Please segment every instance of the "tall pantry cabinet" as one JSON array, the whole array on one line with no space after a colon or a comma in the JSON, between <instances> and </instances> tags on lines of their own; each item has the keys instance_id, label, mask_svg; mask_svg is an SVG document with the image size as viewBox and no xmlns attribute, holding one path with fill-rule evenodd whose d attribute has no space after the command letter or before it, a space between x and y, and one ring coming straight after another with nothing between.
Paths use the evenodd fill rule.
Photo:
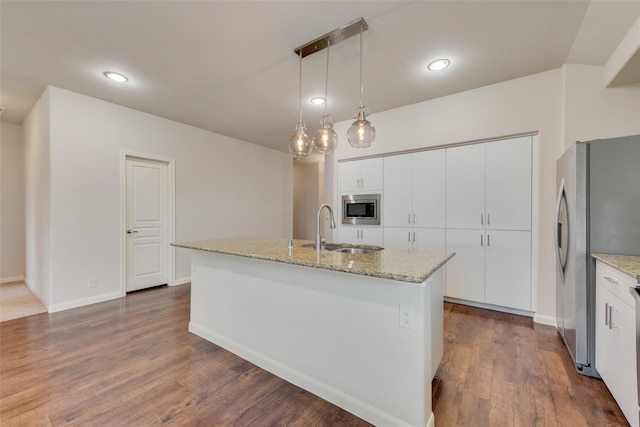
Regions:
<instances>
[{"instance_id":1,"label":"tall pantry cabinet","mask_svg":"<svg viewBox=\"0 0 640 427\"><path fill-rule=\"evenodd\" d=\"M455 256L446 266L446 297L513 308L527 311L531 311L531 220L532 150L532 136L522 137L479 144L447 148L446 159L446 250L456 252Z\"/></svg>"}]
</instances>

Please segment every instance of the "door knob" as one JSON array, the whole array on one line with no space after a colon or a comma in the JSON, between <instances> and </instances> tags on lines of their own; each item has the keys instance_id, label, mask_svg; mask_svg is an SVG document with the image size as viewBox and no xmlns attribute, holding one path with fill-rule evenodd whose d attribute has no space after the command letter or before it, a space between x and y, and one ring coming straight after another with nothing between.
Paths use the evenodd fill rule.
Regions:
<instances>
[{"instance_id":1,"label":"door knob","mask_svg":"<svg viewBox=\"0 0 640 427\"><path fill-rule=\"evenodd\" d=\"M137 233L138 232L137 230L129 229L128 231L127 229L127 234Z\"/></svg>"}]
</instances>

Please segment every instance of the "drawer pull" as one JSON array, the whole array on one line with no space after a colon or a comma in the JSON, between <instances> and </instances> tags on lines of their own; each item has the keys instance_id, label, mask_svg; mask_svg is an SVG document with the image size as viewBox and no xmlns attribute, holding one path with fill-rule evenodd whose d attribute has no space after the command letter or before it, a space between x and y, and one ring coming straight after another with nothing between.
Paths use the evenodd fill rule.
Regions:
<instances>
[{"instance_id":1,"label":"drawer pull","mask_svg":"<svg viewBox=\"0 0 640 427\"><path fill-rule=\"evenodd\" d=\"M619 285L621 283L618 280L609 276L604 276L604 279L608 281L610 283L615 285Z\"/></svg>"},{"instance_id":2,"label":"drawer pull","mask_svg":"<svg viewBox=\"0 0 640 427\"><path fill-rule=\"evenodd\" d=\"M605 326L608 326L609 324L609 304L607 303L605 303Z\"/></svg>"}]
</instances>

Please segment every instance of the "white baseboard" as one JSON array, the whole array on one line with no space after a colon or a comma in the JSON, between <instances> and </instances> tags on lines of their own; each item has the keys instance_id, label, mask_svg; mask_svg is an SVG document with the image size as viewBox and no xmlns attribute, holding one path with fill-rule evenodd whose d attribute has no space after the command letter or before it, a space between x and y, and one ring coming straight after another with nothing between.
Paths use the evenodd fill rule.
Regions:
<instances>
[{"instance_id":1,"label":"white baseboard","mask_svg":"<svg viewBox=\"0 0 640 427\"><path fill-rule=\"evenodd\" d=\"M449 297L444 296L445 301L484 309L502 312L512 314L529 317L534 317L534 313L530 311L500 306L484 303L472 301Z\"/></svg>"},{"instance_id":2,"label":"white baseboard","mask_svg":"<svg viewBox=\"0 0 640 427\"><path fill-rule=\"evenodd\" d=\"M195 324L192 320L189 324L189 332L193 333L208 341L220 346L246 360L271 373L324 399L354 414L375 425L403 426L408 425L392 415L382 411L329 385L319 381L303 373L286 366L231 339L220 335L201 325ZM426 426L433 426L433 412Z\"/></svg>"},{"instance_id":3,"label":"white baseboard","mask_svg":"<svg viewBox=\"0 0 640 427\"><path fill-rule=\"evenodd\" d=\"M188 277L177 279L175 279L172 285L173 286L175 286L189 283L191 282L191 278L189 275Z\"/></svg>"},{"instance_id":4,"label":"white baseboard","mask_svg":"<svg viewBox=\"0 0 640 427\"><path fill-rule=\"evenodd\" d=\"M22 276L14 276L10 277L0 278L0 284L9 283L13 282L24 281L26 277Z\"/></svg>"},{"instance_id":5,"label":"white baseboard","mask_svg":"<svg viewBox=\"0 0 640 427\"><path fill-rule=\"evenodd\" d=\"M97 303L119 298L122 298L122 293L118 291L106 294L99 295L94 297L85 298L52 305L48 307L49 313L53 313L66 310L80 307Z\"/></svg>"},{"instance_id":6,"label":"white baseboard","mask_svg":"<svg viewBox=\"0 0 640 427\"><path fill-rule=\"evenodd\" d=\"M533 319L535 324L536 323L550 326L557 327L557 325L556 318L551 316L541 315L536 313Z\"/></svg>"}]
</instances>

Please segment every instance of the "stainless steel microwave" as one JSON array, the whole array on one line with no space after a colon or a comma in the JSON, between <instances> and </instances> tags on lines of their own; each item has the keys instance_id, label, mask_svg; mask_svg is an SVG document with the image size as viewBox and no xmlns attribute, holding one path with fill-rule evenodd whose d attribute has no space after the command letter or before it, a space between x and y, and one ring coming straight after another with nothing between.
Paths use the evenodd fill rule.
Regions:
<instances>
[{"instance_id":1,"label":"stainless steel microwave","mask_svg":"<svg viewBox=\"0 0 640 427\"><path fill-rule=\"evenodd\" d=\"M361 194L357 195L342 195L342 224L375 225L380 225L381 223L380 219L381 195L379 194Z\"/></svg>"}]
</instances>

